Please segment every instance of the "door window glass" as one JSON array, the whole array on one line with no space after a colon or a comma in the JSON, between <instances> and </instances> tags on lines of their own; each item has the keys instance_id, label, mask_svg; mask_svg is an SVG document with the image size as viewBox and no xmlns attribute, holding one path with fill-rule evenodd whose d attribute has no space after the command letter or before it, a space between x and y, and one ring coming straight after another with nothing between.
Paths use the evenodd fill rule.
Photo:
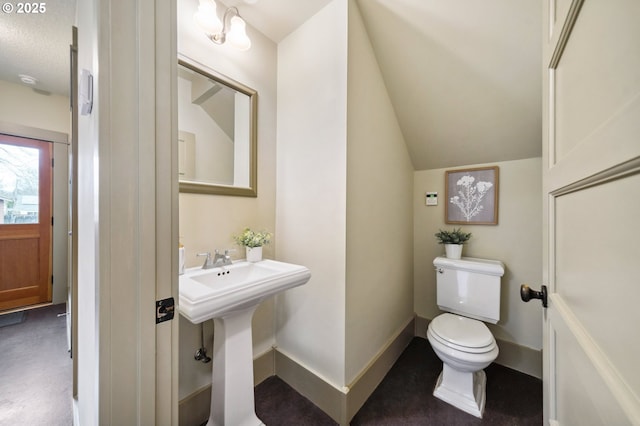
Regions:
<instances>
[{"instance_id":1,"label":"door window glass","mask_svg":"<svg viewBox=\"0 0 640 426\"><path fill-rule=\"evenodd\" d=\"M6 144L0 144L0 224L13 224L38 223L39 201L39 152L38 148L23 147Z\"/></svg>"}]
</instances>

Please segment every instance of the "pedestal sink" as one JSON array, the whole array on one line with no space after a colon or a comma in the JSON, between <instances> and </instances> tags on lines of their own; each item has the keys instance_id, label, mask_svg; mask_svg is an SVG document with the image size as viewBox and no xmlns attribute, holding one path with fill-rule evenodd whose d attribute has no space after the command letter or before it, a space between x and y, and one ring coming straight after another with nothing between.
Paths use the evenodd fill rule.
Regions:
<instances>
[{"instance_id":1,"label":"pedestal sink","mask_svg":"<svg viewBox=\"0 0 640 426\"><path fill-rule=\"evenodd\" d=\"M255 414L254 398L253 359L251 320L257 305L266 298L280 292L306 283L311 275L309 270L303 266L270 260L265 260L258 262L238 262L231 265L205 270L201 268L188 269L179 279L179 303L180 313L192 323L197 324L209 319L214 319L214 334L211 409L207 426L221 426L225 425L254 426L263 424Z\"/></svg>"}]
</instances>

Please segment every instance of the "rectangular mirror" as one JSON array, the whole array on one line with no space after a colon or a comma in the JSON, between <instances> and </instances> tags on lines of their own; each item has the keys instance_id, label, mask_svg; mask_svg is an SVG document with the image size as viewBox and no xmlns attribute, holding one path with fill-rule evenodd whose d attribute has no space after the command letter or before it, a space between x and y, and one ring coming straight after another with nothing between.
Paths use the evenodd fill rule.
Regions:
<instances>
[{"instance_id":1,"label":"rectangular mirror","mask_svg":"<svg viewBox=\"0 0 640 426\"><path fill-rule=\"evenodd\" d=\"M248 87L181 55L178 60L178 81L179 179L179 192L257 197L257 92Z\"/></svg>"}]
</instances>

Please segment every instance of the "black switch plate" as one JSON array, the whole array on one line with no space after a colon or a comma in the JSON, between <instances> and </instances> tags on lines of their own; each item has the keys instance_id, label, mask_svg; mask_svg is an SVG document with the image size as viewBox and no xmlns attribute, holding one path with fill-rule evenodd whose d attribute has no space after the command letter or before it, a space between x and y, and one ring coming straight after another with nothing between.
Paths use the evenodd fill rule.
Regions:
<instances>
[{"instance_id":1,"label":"black switch plate","mask_svg":"<svg viewBox=\"0 0 640 426\"><path fill-rule=\"evenodd\" d=\"M169 298L156 301L156 324L167 321L172 320L174 316L175 305L173 296Z\"/></svg>"}]
</instances>

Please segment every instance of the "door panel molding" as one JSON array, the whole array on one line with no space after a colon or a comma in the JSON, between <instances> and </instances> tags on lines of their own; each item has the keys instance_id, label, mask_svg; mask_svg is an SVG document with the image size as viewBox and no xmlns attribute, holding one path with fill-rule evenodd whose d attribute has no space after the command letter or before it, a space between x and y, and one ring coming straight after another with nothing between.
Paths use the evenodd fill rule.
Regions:
<instances>
[{"instance_id":1,"label":"door panel molding","mask_svg":"<svg viewBox=\"0 0 640 426\"><path fill-rule=\"evenodd\" d=\"M607 183L613 180L619 179L640 173L640 156L599 172L593 175L570 183L564 186L551 191L551 195L554 197L558 197L593 187L599 185Z\"/></svg>"},{"instance_id":2,"label":"door panel molding","mask_svg":"<svg viewBox=\"0 0 640 426\"><path fill-rule=\"evenodd\" d=\"M640 145L637 140L640 129L640 56L633 54L638 51L640 7L632 0L614 0L610 2L548 0L544 12L544 28L549 37L543 44L543 202L545 213L543 224L543 276L549 289L549 305L543 317L543 373L544 421L553 424L567 423L640 424L640 377L635 366L640 347L636 341L629 341L624 325L637 323L638 314L628 296L635 288L638 267L632 251L622 255L615 251L619 245L631 245L638 235L635 223L640 205L635 193L640 172Z\"/></svg>"},{"instance_id":3,"label":"door panel molding","mask_svg":"<svg viewBox=\"0 0 640 426\"><path fill-rule=\"evenodd\" d=\"M624 329L627 324L640 324L640 313L637 309L635 299L629 295L635 289L640 268L632 243L640 238L640 230L632 225L640 214L640 203L635 195L640 184L640 172L577 191L570 192L556 199L555 217L557 232L554 239L556 248L554 294L561 296L574 317L582 326L624 377L626 381L636 392L640 392L640 372L637 368L637 358L631 355L640 352L640 341L628 338Z\"/></svg>"},{"instance_id":4,"label":"door panel molding","mask_svg":"<svg viewBox=\"0 0 640 426\"><path fill-rule=\"evenodd\" d=\"M631 387L611 362L604 352L592 338L590 334L573 314L561 295L556 293L550 295L550 303L553 303L555 308L550 317L551 326L555 333L562 332L565 336L571 336L588 359L590 364L613 396L607 405L618 405L628 418L620 417L613 423L607 424L625 424L627 420L632 424L640 424L640 399L633 397L634 393ZM568 331L563 332L564 326ZM556 330L555 325L561 327Z\"/></svg>"},{"instance_id":5,"label":"door panel molding","mask_svg":"<svg viewBox=\"0 0 640 426\"><path fill-rule=\"evenodd\" d=\"M629 144L629 134L640 135L640 94L629 103L624 106L615 114L607 120L594 132L585 139L579 143L580 149L576 151L570 156L558 160L549 171L549 183L551 191L557 191L575 182L591 179L599 179L598 175L602 169L616 169L621 162L626 162L628 158L635 158L640 157L640 144L636 143ZM550 136L554 130L549 130ZM627 167L636 167L632 164ZM555 142L550 140L550 145Z\"/></svg>"},{"instance_id":6,"label":"door panel molding","mask_svg":"<svg viewBox=\"0 0 640 426\"><path fill-rule=\"evenodd\" d=\"M640 156L640 144L629 144L629 135L640 135L640 88L636 74L619 65L627 57L632 46L639 48L640 44L626 41L624 33L617 35L611 31L606 31L610 47L604 42L595 43L604 37L590 35L594 32L586 29L599 24L600 15L606 14L609 20L602 24L601 31L614 29L616 24L631 26L633 21L622 12L603 13L602 4L592 3L583 8L584 0L573 0L563 23L561 34L550 41L544 50L544 56L551 56L547 71L545 100L549 167L566 166L549 172L554 190L576 180L585 178L602 169L611 167L631 157ZM569 110L575 111L577 106L559 98L564 90L571 90L571 94L583 97L583 102L600 106L579 109L570 116L570 124L560 127L561 114ZM569 55L567 66L560 67L570 36L574 33L577 38L574 46L582 55ZM587 171L581 175L574 174L563 176L566 170L580 169L575 164L579 164ZM614 86L611 93L596 89L606 83ZM580 75L581 67L589 70L595 66L596 72ZM580 22L585 21L578 32L574 31L578 26L578 17L585 17ZM572 138L561 137L568 131ZM609 78L602 77L608 69ZM578 77L580 83L570 83ZM576 127L582 127L581 131L575 132ZM591 94L594 98L585 98Z\"/></svg>"},{"instance_id":7,"label":"door panel molding","mask_svg":"<svg viewBox=\"0 0 640 426\"><path fill-rule=\"evenodd\" d=\"M563 24L562 29L558 37L548 68L552 70L556 68L561 58L567 44L572 31L574 27L583 4L585 0L573 0L569 8L569 10Z\"/></svg>"}]
</instances>

